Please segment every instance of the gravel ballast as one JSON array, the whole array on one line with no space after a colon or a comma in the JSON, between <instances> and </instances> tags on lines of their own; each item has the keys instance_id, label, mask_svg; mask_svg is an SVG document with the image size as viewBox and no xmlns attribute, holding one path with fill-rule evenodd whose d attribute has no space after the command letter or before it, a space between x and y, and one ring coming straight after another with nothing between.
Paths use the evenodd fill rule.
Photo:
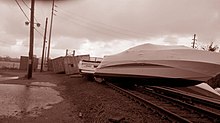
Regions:
<instances>
[{"instance_id":1,"label":"gravel ballast","mask_svg":"<svg viewBox=\"0 0 220 123\"><path fill-rule=\"evenodd\" d=\"M128 123L144 123L149 122L151 123L168 122L161 119L157 114L152 112L152 111L145 108L130 100L126 97L117 92L106 85L94 82L87 81L79 76L72 77L62 74L56 74L48 72L42 72L44 73L37 72L33 74L33 79L29 80L21 77L20 76L27 74L24 72L13 71L11 72L7 72L7 74L16 75L19 73L19 75L20 79L14 80L9 80L0 82L0 83L15 84L27 84L31 82L49 82L57 85L56 87L52 87L60 93L60 95L63 99L63 101L57 104L52 105L52 108L48 109L41 109L41 113L36 117L32 117L28 115L22 115L22 118L12 117L1 117L0 122L23 122L21 123L28 122L35 122L59 123L63 122L64 123L109 123L113 122ZM2 70L0 73L5 73Z\"/></svg>"}]
</instances>

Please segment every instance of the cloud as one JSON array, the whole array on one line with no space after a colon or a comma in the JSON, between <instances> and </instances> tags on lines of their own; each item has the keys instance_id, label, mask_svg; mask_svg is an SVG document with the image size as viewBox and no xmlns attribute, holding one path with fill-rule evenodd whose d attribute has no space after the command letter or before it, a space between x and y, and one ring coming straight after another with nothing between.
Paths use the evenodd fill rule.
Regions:
<instances>
[{"instance_id":1,"label":"cloud","mask_svg":"<svg viewBox=\"0 0 220 123\"><path fill-rule=\"evenodd\" d=\"M197 42L208 43L212 41L216 43L220 43L220 6L220 0L209 0L204 1L198 0L183 0L179 1L173 0L135 0L63 0L55 1L56 5L55 10L56 10L53 22L51 55L55 56L59 54L58 52L65 52L65 49L74 49L79 53L86 53L91 52L95 55L102 54L110 54L119 51L118 49L124 49L144 42L168 44L178 44L191 45L193 34L197 34ZM3 47L15 45L17 40L22 40L24 48L28 49L29 41L29 26L24 25L26 18L14 1L0 1L0 15L2 19L0 25L0 43ZM51 8L52 0L36 0L35 17L40 24L41 22L41 28L36 28L41 34L35 32L35 45L36 53L39 57L43 39L42 34L44 34L45 18L49 18L48 24L47 41L48 38L50 23ZM28 8L19 0L19 2L26 13L29 17L30 12ZM30 5L30 1L25 1L29 7ZM21 55L23 53L18 51L17 55Z\"/></svg>"},{"instance_id":2,"label":"cloud","mask_svg":"<svg viewBox=\"0 0 220 123\"><path fill-rule=\"evenodd\" d=\"M215 5L220 3L216 0L210 1L191 1L187 0L179 1L170 0L166 1L154 1L150 0L146 1L142 0L136 1L135 2L131 0L126 1L122 0L115 0L100 2L100 0L92 0L90 1L82 1L72 5L64 8L64 5L58 6L57 10L58 10L57 16L55 22L60 23L57 27L55 33L62 35L75 36L79 38L87 38L91 40L99 40L101 39L105 41L107 40L124 39L147 39L153 37L167 35L187 36L192 35L196 33L205 39L214 38L219 38L218 31L219 33L219 27L217 24L219 21L219 8ZM71 26L75 28L66 28L66 26ZM58 28L63 30L63 34L61 31L58 31ZM210 29L212 33L210 35Z\"/></svg>"},{"instance_id":3,"label":"cloud","mask_svg":"<svg viewBox=\"0 0 220 123\"><path fill-rule=\"evenodd\" d=\"M178 37L176 36L165 36L164 41L166 43L174 45L178 43Z\"/></svg>"},{"instance_id":4,"label":"cloud","mask_svg":"<svg viewBox=\"0 0 220 123\"><path fill-rule=\"evenodd\" d=\"M62 37L58 37L53 40L52 41L54 50L55 49L67 49L74 50L74 49L78 50L80 47L80 45L86 42L86 39L78 39L70 37L66 37L60 36Z\"/></svg>"}]
</instances>

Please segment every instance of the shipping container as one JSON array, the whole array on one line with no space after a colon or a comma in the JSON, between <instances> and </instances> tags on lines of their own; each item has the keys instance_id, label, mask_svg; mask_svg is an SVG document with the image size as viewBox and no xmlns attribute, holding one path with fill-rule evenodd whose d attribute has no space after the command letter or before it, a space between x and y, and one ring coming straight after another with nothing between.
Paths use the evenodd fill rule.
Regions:
<instances>
[{"instance_id":1,"label":"shipping container","mask_svg":"<svg viewBox=\"0 0 220 123\"><path fill-rule=\"evenodd\" d=\"M78 59L80 58L81 60L81 57L71 56L65 56L63 57L59 57L52 60L53 71L56 73L60 73L71 74L75 74L79 73L78 66L78 62L79 64ZM83 59L85 59L84 57L86 56L84 56ZM86 57L88 57L87 55Z\"/></svg>"},{"instance_id":2,"label":"shipping container","mask_svg":"<svg viewBox=\"0 0 220 123\"><path fill-rule=\"evenodd\" d=\"M74 74L79 73L78 68L78 64L77 60L75 56L67 56L65 57L64 58L64 63L65 73L68 74Z\"/></svg>"},{"instance_id":3,"label":"shipping container","mask_svg":"<svg viewBox=\"0 0 220 123\"><path fill-rule=\"evenodd\" d=\"M64 62L64 57L57 57L59 58L52 59L53 72L54 71L56 73L65 73Z\"/></svg>"},{"instance_id":4,"label":"shipping container","mask_svg":"<svg viewBox=\"0 0 220 123\"><path fill-rule=\"evenodd\" d=\"M28 56L21 56L20 59L20 65L19 69L22 70L27 70L28 68ZM33 60L33 71L36 71L38 67L38 58L34 57Z\"/></svg>"}]
</instances>

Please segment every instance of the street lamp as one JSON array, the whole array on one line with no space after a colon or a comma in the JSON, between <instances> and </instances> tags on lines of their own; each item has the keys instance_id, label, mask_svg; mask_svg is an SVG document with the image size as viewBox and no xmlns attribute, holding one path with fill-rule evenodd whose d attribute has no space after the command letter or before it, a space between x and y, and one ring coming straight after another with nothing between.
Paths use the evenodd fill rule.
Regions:
<instances>
[{"instance_id":1,"label":"street lamp","mask_svg":"<svg viewBox=\"0 0 220 123\"><path fill-rule=\"evenodd\" d=\"M41 24L39 23L33 23L37 25L37 27L40 27ZM30 23L31 22L26 21L25 24L26 25L28 26Z\"/></svg>"}]
</instances>

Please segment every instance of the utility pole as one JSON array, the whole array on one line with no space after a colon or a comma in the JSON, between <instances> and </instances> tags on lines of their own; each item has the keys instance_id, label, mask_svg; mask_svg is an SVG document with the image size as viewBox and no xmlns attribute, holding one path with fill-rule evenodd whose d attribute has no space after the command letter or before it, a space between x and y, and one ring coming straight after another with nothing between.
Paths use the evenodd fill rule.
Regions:
<instances>
[{"instance_id":1,"label":"utility pole","mask_svg":"<svg viewBox=\"0 0 220 123\"><path fill-rule=\"evenodd\" d=\"M66 49L66 56L68 56L68 49Z\"/></svg>"},{"instance_id":2,"label":"utility pole","mask_svg":"<svg viewBox=\"0 0 220 123\"><path fill-rule=\"evenodd\" d=\"M75 50L73 50L73 54L71 55L75 56Z\"/></svg>"},{"instance_id":3,"label":"utility pole","mask_svg":"<svg viewBox=\"0 0 220 123\"><path fill-rule=\"evenodd\" d=\"M27 75L28 79L32 78L33 61L33 53L34 39L34 5L35 7L34 3L35 5L35 0L31 0L31 11L30 26L30 42L29 51L28 66L28 71Z\"/></svg>"},{"instance_id":4,"label":"utility pole","mask_svg":"<svg viewBox=\"0 0 220 123\"><path fill-rule=\"evenodd\" d=\"M49 62L50 50L51 37L52 31L53 15L54 15L54 2L56 1L53 0L52 5L52 11L51 16L50 29L49 36L48 47L47 58L47 62L48 64ZM49 68L49 63L48 65Z\"/></svg>"},{"instance_id":5,"label":"utility pole","mask_svg":"<svg viewBox=\"0 0 220 123\"><path fill-rule=\"evenodd\" d=\"M194 41L192 42L193 46L191 47L195 48L196 40L196 34L194 34L194 38L192 40Z\"/></svg>"},{"instance_id":6,"label":"utility pole","mask_svg":"<svg viewBox=\"0 0 220 123\"><path fill-rule=\"evenodd\" d=\"M48 18L46 18L46 20L45 24L46 22L45 27L44 37L43 46L42 54L41 63L41 68L40 72L44 71L43 70L44 59L45 49L46 38L47 28Z\"/></svg>"},{"instance_id":7,"label":"utility pole","mask_svg":"<svg viewBox=\"0 0 220 123\"><path fill-rule=\"evenodd\" d=\"M47 56L46 58L47 54L47 45L45 48L45 57L44 62L47 62Z\"/></svg>"}]
</instances>

